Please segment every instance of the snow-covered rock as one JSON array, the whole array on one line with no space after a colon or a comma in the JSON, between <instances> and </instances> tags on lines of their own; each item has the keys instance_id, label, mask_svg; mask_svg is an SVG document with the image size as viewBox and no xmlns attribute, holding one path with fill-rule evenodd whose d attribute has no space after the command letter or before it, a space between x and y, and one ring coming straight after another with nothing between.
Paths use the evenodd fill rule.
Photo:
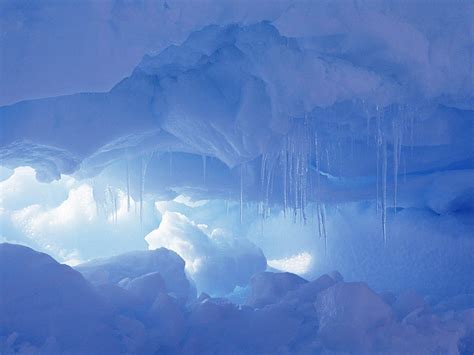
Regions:
<instances>
[{"instance_id":1,"label":"snow-covered rock","mask_svg":"<svg viewBox=\"0 0 474 355\"><path fill-rule=\"evenodd\" d=\"M294 274L288 273L282 273L262 272L253 276L250 281L251 293L248 297L246 304L253 307L260 308L270 304L276 303L282 299L287 293L300 287L303 285L308 283L308 281Z\"/></svg>"},{"instance_id":2,"label":"snow-covered rock","mask_svg":"<svg viewBox=\"0 0 474 355\"><path fill-rule=\"evenodd\" d=\"M400 319L402 319L410 313L418 309L422 309L428 306L425 301L416 291L412 290L408 290L401 293L396 299L396 301L392 304L392 308Z\"/></svg>"},{"instance_id":3,"label":"snow-covered rock","mask_svg":"<svg viewBox=\"0 0 474 355\"><path fill-rule=\"evenodd\" d=\"M0 247L0 333L7 337L6 342L12 352L26 346L49 349L53 346L62 352L82 352L91 353L120 352L123 348L118 339L114 336L110 311L91 285L79 273L68 266L60 264L48 255L34 251L24 246L2 243Z\"/></svg>"},{"instance_id":4,"label":"snow-covered rock","mask_svg":"<svg viewBox=\"0 0 474 355\"><path fill-rule=\"evenodd\" d=\"M371 350L371 338L373 330L392 321L394 316L389 306L375 293L365 283L344 283L340 282L318 294L315 304L319 325L318 335L326 346L331 349L338 351L366 352Z\"/></svg>"},{"instance_id":5,"label":"snow-covered rock","mask_svg":"<svg viewBox=\"0 0 474 355\"><path fill-rule=\"evenodd\" d=\"M159 272L154 272L147 274L132 279L122 283L122 281L119 285L132 293L142 300L146 305L151 305L156 299L160 293L166 293L166 286L162 276Z\"/></svg>"},{"instance_id":6,"label":"snow-covered rock","mask_svg":"<svg viewBox=\"0 0 474 355\"><path fill-rule=\"evenodd\" d=\"M152 348L156 349L160 352L169 353L178 353L180 350L181 343L186 334L187 326L184 309L183 311L180 304L172 297L164 293L160 293L152 305L146 317L145 322L149 330L148 341L148 346Z\"/></svg>"},{"instance_id":7,"label":"snow-covered rock","mask_svg":"<svg viewBox=\"0 0 474 355\"><path fill-rule=\"evenodd\" d=\"M59 264L48 256L19 245L0 244L0 353L45 353L49 354L78 353L96 354L111 353L179 353L200 354L204 353L263 354L286 353L392 353L400 354L469 353L474 349L474 314L469 306L469 294L446 302L433 313L427 307L417 307L420 298L414 293L399 296L394 308L401 314L411 312L400 320L382 298L363 283L336 281L326 274L310 282L290 273L260 273L254 279L255 293L250 296L263 307L237 305L224 298L214 298L203 293L198 299L186 304L166 292L164 280L157 271L119 282L122 287L114 283L103 283L93 286L76 271L67 266Z\"/></svg>"},{"instance_id":8,"label":"snow-covered rock","mask_svg":"<svg viewBox=\"0 0 474 355\"><path fill-rule=\"evenodd\" d=\"M96 285L111 283L116 284L122 283L124 285L137 279L134 283L145 282L145 279L138 279L142 276L153 273L160 274L156 278L161 277L164 282L166 291L185 301L189 298L195 298L195 292L186 276L184 269L184 262L182 258L174 252L161 247L160 249L147 251L135 251L108 258L95 260L76 266L76 270L80 271L89 281Z\"/></svg>"},{"instance_id":9,"label":"snow-covered rock","mask_svg":"<svg viewBox=\"0 0 474 355\"><path fill-rule=\"evenodd\" d=\"M287 301L298 303L313 302L315 301L318 294L322 291L334 285L337 282L327 274L325 274L316 279L306 283L301 284L299 287L294 290L288 292L288 294L283 298Z\"/></svg>"}]
</instances>

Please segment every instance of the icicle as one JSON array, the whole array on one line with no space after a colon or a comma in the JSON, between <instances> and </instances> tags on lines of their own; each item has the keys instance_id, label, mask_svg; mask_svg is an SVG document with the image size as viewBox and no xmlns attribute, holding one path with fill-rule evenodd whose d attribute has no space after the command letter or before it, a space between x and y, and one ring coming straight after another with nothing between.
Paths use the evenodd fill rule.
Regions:
<instances>
[{"instance_id":1,"label":"icicle","mask_svg":"<svg viewBox=\"0 0 474 355\"><path fill-rule=\"evenodd\" d=\"M260 184L260 188L261 200L259 205L259 209L258 213L260 213L263 220L265 217L265 207L267 194L266 193L266 166L267 156L264 152L261 157L261 163Z\"/></svg>"},{"instance_id":2,"label":"icicle","mask_svg":"<svg viewBox=\"0 0 474 355\"><path fill-rule=\"evenodd\" d=\"M395 119L393 122L393 136L394 134L393 143L393 164L394 184L393 201L395 210L396 212L397 205L398 183L398 176L401 154L401 144L402 134L399 125L397 125Z\"/></svg>"},{"instance_id":3,"label":"icicle","mask_svg":"<svg viewBox=\"0 0 474 355\"><path fill-rule=\"evenodd\" d=\"M376 114L377 124L377 132L375 137L376 153L376 213L378 216L379 212L379 197L380 181L379 183L380 170L379 165L380 167L380 151L382 143L381 120L381 118L378 105L377 107L376 105L377 116Z\"/></svg>"},{"instance_id":4,"label":"icicle","mask_svg":"<svg viewBox=\"0 0 474 355\"><path fill-rule=\"evenodd\" d=\"M172 177L173 163L172 156L172 152L170 149L169 154L169 176Z\"/></svg>"},{"instance_id":5,"label":"icicle","mask_svg":"<svg viewBox=\"0 0 474 355\"><path fill-rule=\"evenodd\" d=\"M301 170L302 174L301 192L300 196L301 202L300 201L302 220L303 224L306 224L307 220L306 211L306 195L308 187L307 182L308 184L308 166L309 162L308 155L308 146L309 145L305 144L305 150L303 153L302 166Z\"/></svg>"},{"instance_id":6,"label":"icicle","mask_svg":"<svg viewBox=\"0 0 474 355\"><path fill-rule=\"evenodd\" d=\"M288 187L288 195L289 201L291 205L291 209L294 211L295 207L292 202L292 200L291 196L294 188L293 179L293 146L287 137L287 143L288 149L287 147L288 161L288 176L289 180Z\"/></svg>"},{"instance_id":7,"label":"icicle","mask_svg":"<svg viewBox=\"0 0 474 355\"><path fill-rule=\"evenodd\" d=\"M113 200L114 208L114 216L115 224L117 224L118 218L118 207L117 200L117 196L114 192Z\"/></svg>"},{"instance_id":8,"label":"icicle","mask_svg":"<svg viewBox=\"0 0 474 355\"><path fill-rule=\"evenodd\" d=\"M203 175L203 181L204 187L206 184L207 167L207 159L206 155L202 155L202 159Z\"/></svg>"},{"instance_id":9,"label":"icicle","mask_svg":"<svg viewBox=\"0 0 474 355\"><path fill-rule=\"evenodd\" d=\"M270 196L272 192L273 188L274 166L274 160L272 159L269 160L267 157L266 162L266 169L265 194L265 198L263 206L264 210L264 214L263 215L266 219L270 214Z\"/></svg>"},{"instance_id":10,"label":"icicle","mask_svg":"<svg viewBox=\"0 0 474 355\"><path fill-rule=\"evenodd\" d=\"M282 152L283 158L283 190L284 210L284 216L286 219L287 207L287 180L288 170L287 172L288 166L288 153L286 149Z\"/></svg>"},{"instance_id":11,"label":"icicle","mask_svg":"<svg viewBox=\"0 0 474 355\"><path fill-rule=\"evenodd\" d=\"M95 179L90 179L90 183L92 187L92 192L95 205L97 212L98 216L99 215L103 212L104 208L104 199L103 197L104 193L102 190L99 190L97 185L94 180ZM103 192L100 195L99 191Z\"/></svg>"},{"instance_id":12,"label":"icicle","mask_svg":"<svg viewBox=\"0 0 474 355\"><path fill-rule=\"evenodd\" d=\"M243 190L244 188L243 183L243 163L240 167L240 220L241 226L243 223Z\"/></svg>"},{"instance_id":13,"label":"icicle","mask_svg":"<svg viewBox=\"0 0 474 355\"><path fill-rule=\"evenodd\" d=\"M140 222L142 226L143 220L143 211L144 213L143 206L143 202L145 186L146 173L147 173L148 166L153 156L153 152L148 155L144 155L146 156L141 159L141 171L140 192Z\"/></svg>"},{"instance_id":14,"label":"icicle","mask_svg":"<svg viewBox=\"0 0 474 355\"><path fill-rule=\"evenodd\" d=\"M405 154L403 157L403 183L406 183L407 179L406 180L407 175L407 171L406 160Z\"/></svg>"},{"instance_id":15,"label":"icicle","mask_svg":"<svg viewBox=\"0 0 474 355\"><path fill-rule=\"evenodd\" d=\"M127 157L126 162L126 180L127 198L127 212L130 212L130 181L129 166L129 162Z\"/></svg>"},{"instance_id":16,"label":"icicle","mask_svg":"<svg viewBox=\"0 0 474 355\"><path fill-rule=\"evenodd\" d=\"M138 212L137 211L137 205L138 204L134 203L134 214L136 218Z\"/></svg>"},{"instance_id":17,"label":"icicle","mask_svg":"<svg viewBox=\"0 0 474 355\"><path fill-rule=\"evenodd\" d=\"M371 117L369 112L365 103L365 101L363 101L364 107L364 111L366 115L366 121L367 133L366 142L367 148L369 147L370 131L370 121Z\"/></svg>"},{"instance_id":18,"label":"icicle","mask_svg":"<svg viewBox=\"0 0 474 355\"><path fill-rule=\"evenodd\" d=\"M328 172L332 171L331 170L329 155L329 151L327 147L326 149L326 153L327 165Z\"/></svg>"},{"instance_id":19,"label":"icicle","mask_svg":"<svg viewBox=\"0 0 474 355\"><path fill-rule=\"evenodd\" d=\"M318 136L317 132L315 130L315 152L316 172L317 176L316 177L316 205L319 237L323 237L322 226L321 203L321 191L320 170L320 166L321 162L320 151Z\"/></svg>"},{"instance_id":20,"label":"icicle","mask_svg":"<svg viewBox=\"0 0 474 355\"><path fill-rule=\"evenodd\" d=\"M296 154L296 158L295 167L296 168L295 179L294 199L295 207L295 212L294 216L295 218L294 222L296 222L297 213L299 206L298 201L299 203L299 196L298 194L300 186L299 185L300 180L299 173L299 167L300 165L299 158L298 154Z\"/></svg>"},{"instance_id":21,"label":"icicle","mask_svg":"<svg viewBox=\"0 0 474 355\"><path fill-rule=\"evenodd\" d=\"M387 228L386 230L387 224L387 144L385 139L383 139L382 148L383 157L382 178L382 230L384 242L385 244L387 240Z\"/></svg>"},{"instance_id":22,"label":"icicle","mask_svg":"<svg viewBox=\"0 0 474 355\"><path fill-rule=\"evenodd\" d=\"M326 223L325 206L323 203L321 206L320 212L321 210L321 223L323 235L325 247L325 253L327 253L327 236Z\"/></svg>"},{"instance_id":23,"label":"icicle","mask_svg":"<svg viewBox=\"0 0 474 355\"><path fill-rule=\"evenodd\" d=\"M118 217L117 208L117 200L114 192L110 186L107 187L107 188L112 206L112 211L111 216L113 223L117 224L117 215Z\"/></svg>"},{"instance_id":24,"label":"icicle","mask_svg":"<svg viewBox=\"0 0 474 355\"><path fill-rule=\"evenodd\" d=\"M274 180L275 182L274 175L275 177L274 170L275 166L275 161L272 162L272 167L270 177L269 189L269 193L267 199L267 203L269 206L270 199L270 195L273 195L274 187ZM270 207L268 207L268 216L270 216Z\"/></svg>"},{"instance_id":25,"label":"icicle","mask_svg":"<svg viewBox=\"0 0 474 355\"><path fill-rule=\"evenodd\" d=\"M144 184L144 179L145 181L144 172L144 164L143 159L141 159L140 176L140 180L139 199L139 211L140 223L142 226L143 216L143 204Z\"/></svg>"},{"instance_id":26,"label":"icicle","mask_svg":"<svg viewBox=\"0 0 474 355\"><path fill-rule=\"evenodd\" d=\"M414 138L414 132L415 116L416 112L411 112L410 117L410 134L411 148L410 146L411 153L411 157L413 157Z\"/></svg>"},{"instance_id":27,"label":"icicle","mask_svg":"<svg viewBox=\"0 0 474 355\"><path fill-rule=\"evenodd\" d=\"M319 201L318 203L317 201L316 210L318 226L318 230L319 238L322 238L322 228L321 213L321 209Z\"/></svg>"},{"instance_id":28,"label":"icicle","mask_svg":"<svg viewBox=\"0 0 474 355\"><path fill-rule=\"evenodd\" d=\"M307 201L306 197L307 189L307 184L306 180L307 176L307 172L305 172L305 176L302 189L301 192L301 204L302 208L301 211L303 220L303 224L306 224L307 220L306 211L306 205Z\"/></svg>"}]
</instances>

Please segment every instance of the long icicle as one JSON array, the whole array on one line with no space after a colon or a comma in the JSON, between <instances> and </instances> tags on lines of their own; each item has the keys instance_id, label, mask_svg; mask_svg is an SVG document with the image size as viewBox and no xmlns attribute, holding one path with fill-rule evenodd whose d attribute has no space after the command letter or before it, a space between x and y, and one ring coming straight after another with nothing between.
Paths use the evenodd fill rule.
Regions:
<instances>
[{"instance_id":1,"label":"long icicle","mask_svg":"<svg viewBox=\"0 0 474 355\"><path fill-rule=\"evenodd\" d=\"M130 180L129 165L129 161L127 156L126 161L126 180L127 198L127 212L130 212L130 204L131 206L130 199Z\"/></svg>"},{"instance_id":2,"label":"long icicle","mask_svg":"<svg viewBox=\"0 0 474 355\"><path fill-rule=\"evenodd\" d=\"M240 223L242 226L243 222L243 164L241 164L240 169Z\"/></svg>"},{"instance_id":3,"label":"long icicle","mask_svg":"<svg viewBox=\"0 0 474 355\"><path fill-rule=\"evenodd\" d=\"M145 186L146 172L147 174L148 164L149 164L152 157L153 157L153 153L152 153L148 156L146 156L141 159L141 164L140 195L140 222L142 227L143 222L143 218L144 206L143 202Z\"/></svg>"},{"instance_id":4,"label":"long icicle","mask_svg":"<svg viewBox=\"0 0 474 355\"><path fill-rule=\"evenodd\" d=\"M206 155L202 155L202 159L203 173L203 182L204 186L206 186L207 172L207 159Z\"/></svg>"},{"instance_id":5,"label":"long icicle","mask_svg":"<svg viewBox=\"0 0 474 355\"><path fill-rule=\"evenodd\" d=\"M387 143L384 137L383 139L382 146L383 162L382 160L383 165L382 170L382 230L384 243L386 244L387 240Z\"/></svg>"},{"instance_id":6,"label":"long icicle","mask_svg":"<svg viewBox=\"0 0 474 355\"><path fill-rule=\"evenodd\" d=\"M265 153L263 153L261 157L261 163L260 184L260 190L261 198L260 209L259 213L261 214L262 220L265 218L266 202L265 186L266 186L265 182L266 176L266 163L267 157Z\"/></svg>"},{"instance_id":7,"label":"long icicle","mask_svg":"<svg viewBox=\"0 0 474 355\"><path fill-rule=\"evenodd\" d=\"M402 128L404 126L399 123L395 124L395 120L393 129L394 131L393 155L393 160L394 186L393 199L395 214L397 209L398 187L398 180L399 170L401 159L401 151L403 135ZM401 119L404 119L404 116L401 116Z\"/></svg>"},{"instance_id":8,"label":"long icicle","mask_svg":"<svg viewBox=\"0 0 474 355\"><path fill-rule=\"evenodd\" d=\"M323 235L325 248L325 254L327 254L327 238L326 221L326 217L325 206L323 203L321 206L321 218Z\"/></svg>"},{"instance_id":9,"label":"long icicle","mask_svg":"<svg viewBox=\"0 0 474 355\"><path fill-rule=\"evenodd\" d=\"M143 204L144 184L144 179L145 181L144 174L144 164L143 159L144 158L140 159L140 179L139 198L139 208L140 224L142 227L143 215Z\"/></svg>"},{"instance_id":10,"label":"long icicle","mask_svg":"<svg viewBox=\"0 0 474 355\"><path fill-rule=\"evenodd\" d=\"M380 176L380 150L382 142L381 125L381 120L378 106L376 106L376 113L377 131L375 136L376 154L376 213L378 216L379 212L379 196L380 182L379 184Z\"/></svg>"},{"instance_id":11,"label":"long icicle","mask_svg":"<svg viewBox=\"0 0 474 355\"><path fill-rule=\"evenodd\" d=\"M315 151L316 173L316 208L318 227L319 236L321 239L322 235L322 229L321 208L321 198L320 193L321 195L320 178L320 151L317 131L315 131Z\"/></svg>"},{"instance_id":12,"label":"long icicle","mask_svg":"<svg viewBox=\"0 0 474 355\"><path fill-rule=\"evenodd\" d=\"M287 146L283 151L282 153L283 157L283 190L284 210L284 217L286 218L287 209L288 205L287 198L287 184L288 186L287 179L288 159L288 155Z\"/></svg>"}]
</instances>

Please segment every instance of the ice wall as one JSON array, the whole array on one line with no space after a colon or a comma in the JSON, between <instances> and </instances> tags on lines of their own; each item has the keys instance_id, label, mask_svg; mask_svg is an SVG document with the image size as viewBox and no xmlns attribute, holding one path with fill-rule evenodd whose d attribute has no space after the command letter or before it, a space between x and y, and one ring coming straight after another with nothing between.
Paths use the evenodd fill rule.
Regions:
<instances>
[{"instance_id":1,"label":"ice wall","mask_svg":"<svg viewBox=\"0 0 474 355\"><path fill-rule=\"evenodd\" d=\"M122 160L141 165L140 174L156 174L163 169L163 154L170 154L168 161L171 182L162 182L153 192L162 194L165 189L200 188L213 173L218 176L217 183L205 187L210 195L227 190L239 195L243 184L245 198L291 203L293 208L300 209L308 199L365 199L378 194L385 210L388 197L396 204L400 176L410 184L417 177L434 171L472 168L473 151L471 139L472 117L468 58L469 44L459 34L452 61L465 59L464 63L441 63L428 53L428 44L432 44L434 53L447 49L437 41L447 44L434 33L407 23L371 9L365 9L374 18L363 27L360 20L353 25L363 38L347 33L334 38L337 27L330 31L324 27L317 36L288 37L277 30L286 26L264 22L253 25L209 26L195 32L181 45L169 47L158 54L144 57L131 76L118 84L107 94L83 94L25 102L2 108L2 161L6 166L31 165L37 170L38 178L45 181L58 178L60 173L94 175L115 162ZM192 174L192 164L181 164L174 175L172 165L186 159L202 161L202 174ZM218 186L227 183L221 177L232 174L233 186ZM407 40L394 43L393 34L401 32Z\"/></svg>"},{"instance_id":2,"label":"ice wall","mask_svg":"<svg viewBox=\"0 0 474 355\"><path fill-rule=\"evenodd\" d=\"M65 211L75 214L79 221L98 224L89 233L112 236L113 226L133 226L126 232L139 234L140 243L120 238L116 252L132 245L146 246L142 238L160 226L153 201L170 201L183 194L195 200L212 198L221 211L232 210L221 219L205 216L218 210L191 212L190 224L207 223L213 228L225 227L259 246L274 266L309 258L301 253L317 251L315 261L334 256L334 263L327 261L320 265L340 264L349 269L350 246L340 235L366 235L358 255L379 255L383 247L401 251L391 259L394 265L406 265L403 260L417 260L410 247L433 243L435 252L427 255L427 269L436 264L438 254L445 250L444 269L465 270L472 250L473 178L474 148L472 142L473 126L471 4L467 2L447 3L414 2L409 4L308 2L300 1L253 8L246 2L230 2L236 11L209 6L194 14L183 4L169 2L152 15L182 12L178 22L168 21L164 31L144 23L137 35L148 29L151 43L140 44L124 65L146 53L131 73L107 92L84 93L27 101L0 107L0 160L7 170L24 165L34 167L38 181L51 182L65 175L73 175L75 180L88 183L75 194L67 189L50 201L51 206L34 207L36 200L14 203L15 197L2 197L2 218L16 239L29 238L67 259L75 259L74 249L87 250L86 258L97 256L71 230L72 223L52 227L50 222ZM280 232L294 223L300 223L305 242L313 237L319 239L308 251L298 247L286 254L258 238L281 241L289 237ZM113 19L121 26L135 26L146 13L138 11L130 21ZM112 66L105 71L103 82L110 81L110 76L125 69ZM367 257L369 261L354 277L371 269L378 258ZM100 210L111 223L98 228ZM9 10L13 20L21 12L22 4ZM399 277L411 270L385 268ZM465 283L465 272L457 279L443 273L443 278ZM98 16L100 24L110 7L104 5ZM98 65L87 64L88 74L100 71ZM265 225L278 224L273 233L265 232ZM364 213L352 210L354 205L367 207ZM342 224L350 220L353 224L346 233ZM418 220L427 224L426 229L415 228ZM66 244L61 234L73 235ZM420 239L420 244L412 243L411 237ZM415 274L413 284L423 278ZM383 287L384 280L373 281ZM124 10L118 5L116 15ZM103 90L99 84L91 86Z\"/></svg>"}]
</instances>

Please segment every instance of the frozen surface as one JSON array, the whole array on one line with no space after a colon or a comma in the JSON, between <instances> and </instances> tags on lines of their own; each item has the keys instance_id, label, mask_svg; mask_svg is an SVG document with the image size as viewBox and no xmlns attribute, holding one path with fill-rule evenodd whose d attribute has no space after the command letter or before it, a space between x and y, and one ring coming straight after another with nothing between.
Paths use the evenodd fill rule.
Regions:
<instances>
[{"instance_id":1,"label":"frozen surface","mask_svg":"<svg viewBox=\"0 0 474 355\"><path fill-rule=\"evenodd\" d=\"M81 274L67 266L59 264L50 257L23 246L4 243L0 245L0 348L3 353L117 353L121 352L136 353L270 353L366 353L387 352L404 354L469 353L474 350L474 315L471 303L444 301L431 304L414 302L414 293L410 291L394 296L396 305L391 306L364 283L342 281L339 274L325 275L310 282L290 273L271 273L257 274L251 281L251 293L245 306L238 306L223 298L212 298L204 294L183 304L170 293L164 281L164 277L180 279L179 273L172 273L162 270L137 277L118 286L112 284L95 286L84 279ZM130 263L131 254L117 256L112 263L125 274L136 276L139 263L148 264L152 253L167 253L164 249L133 255L135 263ZM406 311L411 303L409 313L398 318L401 303Z\"/></svg>"},{"instance_id":2,"label":"frozen surface","mask_svg":"<svg viewBox=\"0 0 474 355\"><path fill-rule=\"evenodd\" d=\"M470 354L474 352L474 184L473 5L471 1L328 1L172 0L59 2L61 1L0 1L0 244L0 277L0 353L88 353L241 354L321 353Z\"/></svg>"}]
</instances>

